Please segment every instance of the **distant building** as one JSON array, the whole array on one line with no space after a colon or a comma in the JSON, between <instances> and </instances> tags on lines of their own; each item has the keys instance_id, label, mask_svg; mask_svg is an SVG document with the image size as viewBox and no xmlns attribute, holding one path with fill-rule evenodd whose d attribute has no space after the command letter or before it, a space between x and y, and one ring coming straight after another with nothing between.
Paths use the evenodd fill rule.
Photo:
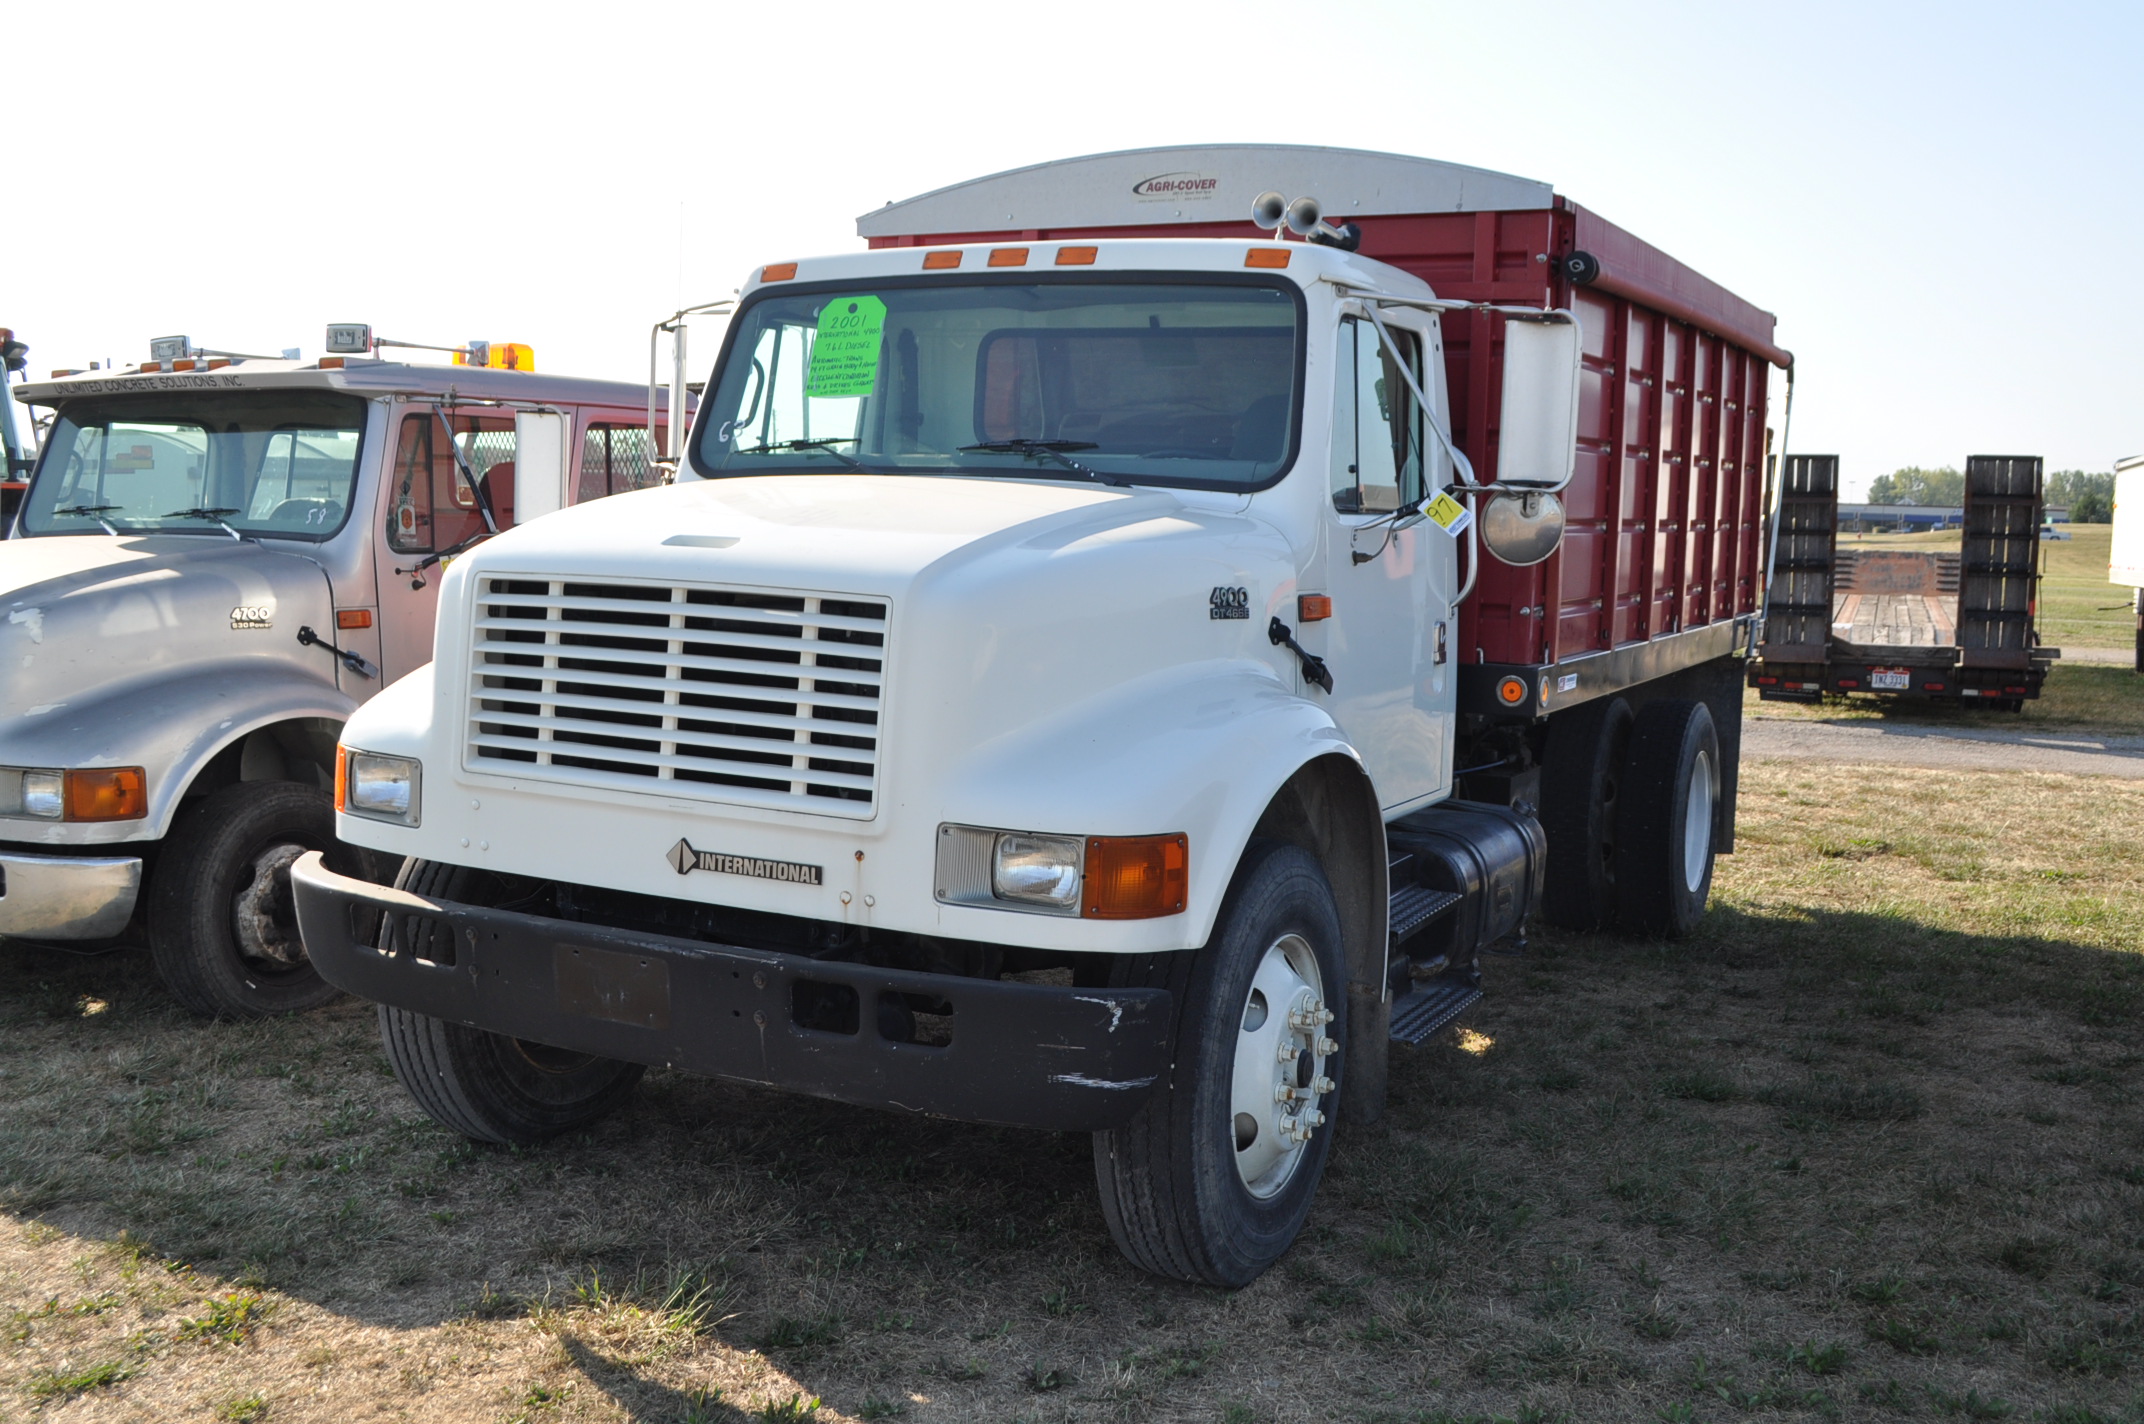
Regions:
<instances>
[{"instance_id":1,"label":"distant building","mask_svg":"<svg viewBox=\"0 0 2144 1424\"><path fill-rule=\"evenodd\" d=\"M1842 503L1837 507L1840 532L1914 532L1961 528L1964 510L1960 507ZM2043 508L2043 521L2049 523L2067 523L2070 517L2067 507L2049 507Z\"/></svg>"}]
</instances>

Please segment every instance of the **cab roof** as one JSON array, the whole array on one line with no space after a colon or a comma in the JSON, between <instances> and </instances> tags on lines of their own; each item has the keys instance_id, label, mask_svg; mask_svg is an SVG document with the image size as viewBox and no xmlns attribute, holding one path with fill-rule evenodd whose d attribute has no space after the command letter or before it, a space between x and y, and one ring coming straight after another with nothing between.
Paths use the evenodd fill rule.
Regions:
<instances>
[{"instance_id":1,"label":"cab roof","mask_svg":"<svg viewBox=\"0 0 2144 1424\"><path fill-rule=\"evenodd\" d=\"M258 389L334 391L366 396L397 394L441 398L449 392L474 400L503 400L645 407L648 394L646 385L471 366L442 366L346 357L340 367L322 368L321 362L251 359L200 363L190 372L127 370L81 372L13 387L14 398L26 404L53 405L75 397L179 392Z\"/></svg>"}]
</instances>

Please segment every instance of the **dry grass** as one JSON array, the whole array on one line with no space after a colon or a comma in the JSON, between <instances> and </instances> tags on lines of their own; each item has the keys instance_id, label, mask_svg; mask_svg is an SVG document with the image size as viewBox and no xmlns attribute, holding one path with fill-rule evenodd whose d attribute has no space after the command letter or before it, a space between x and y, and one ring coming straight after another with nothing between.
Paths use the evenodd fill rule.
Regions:
<instances>
[{"instance_id":1,"label":"dry grass","mask_svg":"<svg viewBox=\"0 0 2144 1424\"><path fill-rule=\"evenodd\" d=\"M352 1005L273 1025L196 1025L168 1007L137 952L86 960L15 947L0 961L0 1418L302 1420L1319 1420L2144 1419L2144 1128L2137 1016L2144 999L2144 788L2095 779L1888 770L1876 794L1860 772L1765 763L1746 768L1741 853L1722 863L1717 907L1697 941L1674 947L1551 934L1490 965L1490 995L1460 1034L1396 1055L1393 1109L1381 1125L1348 1132L1307 1239L1262 1282L1232 1295L1138 1277L1112 1252L1094 1204L1085 1140L917 1121L653 1073L635 1107L587 1136L523 1154L473 1150L419 1118L384 1071L367 1011Z\"/></svg>"}]
</instances>

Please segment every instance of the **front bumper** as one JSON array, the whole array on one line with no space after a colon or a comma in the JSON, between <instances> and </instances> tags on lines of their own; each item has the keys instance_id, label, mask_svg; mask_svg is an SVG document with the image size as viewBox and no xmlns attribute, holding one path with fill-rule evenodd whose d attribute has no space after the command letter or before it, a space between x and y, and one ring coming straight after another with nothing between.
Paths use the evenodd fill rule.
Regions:
<instances>
[{"instance_id":1,"label":"front bumper","mask_svg":"<svg viewBox=\"0 0 2144 1424\"><path fill-rule=\"evenodd\" d=\"M291 869L298 919L310 959L327 981L366 999L553 1047L769 1086L845 1102L986 1123L1081 1132L1117 1126L1134 1114L1169 1064L1170 994L1160 989L1090 989L985 980L874 967L616 929L426 898L336 875L312 852ZM910 995L950 1005L950 1043L935 1047L883 1037L876 1010L882 996ZM793 1012L798 984L845 987L856 995L858 1028L847 1034L802 1027ZM372 944L382 912L391 918L387 951Z\"/></svg>"},{"instance_id":2,"label":"front bumper","mask_svg":"<svg viewBox=\"0 0 2144 1424\"><path fill-rule=\"evenodd\" d=\"M0 850L0 936L52 941L103 939L119 934L131 919L140 889L144 862L137 856L64 857Z\"/></svg>"}]
</instances>

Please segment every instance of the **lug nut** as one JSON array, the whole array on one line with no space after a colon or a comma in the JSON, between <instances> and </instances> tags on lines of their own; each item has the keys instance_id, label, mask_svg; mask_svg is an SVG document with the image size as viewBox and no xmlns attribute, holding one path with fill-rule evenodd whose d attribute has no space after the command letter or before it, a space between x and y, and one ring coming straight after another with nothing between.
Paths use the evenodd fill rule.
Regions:
<instances>
[{"instance_id":1,"label":"lug nut","mask_svg":"<svg viewBox=\"0 0 2144 1424\"><path fill-rule=\"evenodd\" d=\"M1279 1132L1284 1136L1294 1136L1298 1129L1297 1119L1291 1117L1283 1117L1279 1125Z\"/></svg>"},{"instance_id":2,"label":"lug nut","mask_svg":"<svg viewBox=\"0 0 2144 1424\"><path fill-rule=\"evenodd\" d=\"M1322 1126L1326 1121L1325 1115L1319 1111L1314 1111L1308 1115L1306 1120L1311 1128Z\"/></svg>"},{"instance_id":3,"label":"lug nut","mask_svg":"<svg viewBox=\"0 0 2144 1424\"><path fill-rule=\"evenodd\" d=\"M1318 1076L1311 1085L1311 1090L1321 1095L1331 1093L1336 1086L1333 1080L1324 1076Z\"/></svg>"},{"instance_id":4,"label":"lug nut","mask_svg":"<svg viewBox=\"0 0 2144 1424\"><path fill-rule=\"evenodd\" d=\"M1297 1045L1290 1043L1283 1043L1277 1050L1277 1061L1284 1064L1293 1062L1300 1054L1301 1050Z\"/></svg>"},{"instance_id":5,"label":"lug nut","mask_svg":"<svg viewBox=\"0 0 2144 1424\"><path fill-rule=\"evenodd\" d=\"M1321 1036L1316 1045L1316 1053L1320 1056L1330 1056L1338 1052L1339 1044L1334 1040Z\"/></svg>"},{"instance_id":6,"label":"lug nut","mask_svg":"<svg viewBox=\"0 0 2144 1424\"><path fill-rule=\"evenodd\" d=\"M1285 1104L1294 1100L1298 1094L1294 1088L1286 1084L1276 1085L1274 1097L1276 1103Z\"/></svg>"}]
</instances>

